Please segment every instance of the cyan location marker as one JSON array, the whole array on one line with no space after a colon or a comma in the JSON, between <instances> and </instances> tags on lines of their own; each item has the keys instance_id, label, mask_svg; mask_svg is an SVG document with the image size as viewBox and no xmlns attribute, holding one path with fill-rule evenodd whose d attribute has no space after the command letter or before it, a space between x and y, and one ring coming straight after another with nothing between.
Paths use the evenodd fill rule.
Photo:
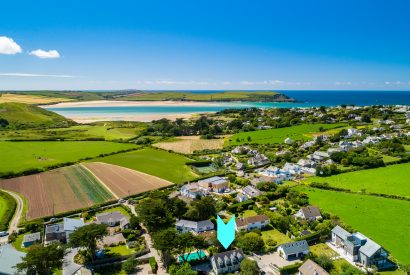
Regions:
<instances>
[{"instance_id":1,"label":"cyan location marker","mask_svg":"<svg viewBox=\"0 0 410 275\"><path fill-rule=\"evenodd\" d=\"M223 220L218 215L217 218L217 238L224 248L227 249L234 240L235 238L235 215L229 220L227 224L225 224Z\"/></svg>"}]
</instances>

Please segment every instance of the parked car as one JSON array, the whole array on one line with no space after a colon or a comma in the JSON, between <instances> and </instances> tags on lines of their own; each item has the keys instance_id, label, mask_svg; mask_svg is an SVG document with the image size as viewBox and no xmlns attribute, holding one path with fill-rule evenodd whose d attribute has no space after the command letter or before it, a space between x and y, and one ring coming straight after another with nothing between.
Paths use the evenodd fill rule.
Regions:
<instances>
[{"instance_id":1,"label":"parked car","mask_svg":"<svg viewBox=\"0 0 410 275\"><path fill-rule=\"evenodd\" d=\"M0 237L3 237L8 235L8 232L4 231L1 231L0 233Z\"/></svg>"}]
</instances>

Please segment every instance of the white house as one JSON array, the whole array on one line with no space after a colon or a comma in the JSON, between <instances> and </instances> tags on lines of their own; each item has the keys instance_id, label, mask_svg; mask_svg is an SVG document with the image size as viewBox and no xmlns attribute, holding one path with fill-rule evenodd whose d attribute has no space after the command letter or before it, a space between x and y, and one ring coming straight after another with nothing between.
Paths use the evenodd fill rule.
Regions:
<instances>
[{"instance_id":1,"label":"white house","mask_svg":"<svg viewBox=\"0 0 410 275\"><path fill-rule=\"evenodd\" d=\"M291 144L295 141L293 140L292 139L288 137L288 139L287 137L284 141L285 144Z\"/></svg>"},{"instance_id":2,"label":"white house","mask_svg":"<svg viewBox=\"0 0 410 275\"><path fill-rule=\"evenodd\" d=\"M211 264L213 272L217 275L221 274L230 273L234 273L240 269L240 264L243 259L244 259L244 255L241 249L237 249L239 250L233 250L215 254L211 257Z\"/></svg>"},{"instance_id":3,"label":"white house","mask_svg":"<svg viewBox=\"0 0 410 275\"><path fill-rule=\"evenodd\" d=\"M209 220L200 221L196 222L197 221L183 220L178 220L176 223L176 230L182 233L191 232L199 233L202 232L209 231L214 229L214 224Z\"/></svg>"},{"instance_id":4,"label":"white house","mask_svg":"<svg viewBox=\"0 0 410 275\"><path fill-rule=\"evenodd\" d=\"M301 241L299 241L290 243L286 243L279 246L277 251L281 257L289 261L298 259L303 257L308 254L309 254L309 246L305 239Z\"/></svg>"},{"instance_id":5,"label":"white house","mask_svg":"<svg viewBox=\"0 0 410 275\"><path fill-rule=\"evenodd\" d=\"M261 229L268 225L269 224L269 220L268 216L264 215L258 215L249 217L242 218L238 218L236 221L236 231L242 231L240 230L250 231L256 229Z\"/></svg>"}]
</instances>

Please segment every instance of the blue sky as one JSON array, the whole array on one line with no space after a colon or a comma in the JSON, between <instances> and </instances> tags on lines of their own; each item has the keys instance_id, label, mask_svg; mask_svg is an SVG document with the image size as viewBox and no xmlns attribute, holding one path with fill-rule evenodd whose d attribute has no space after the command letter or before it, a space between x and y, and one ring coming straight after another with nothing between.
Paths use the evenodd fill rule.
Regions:
<instances>
[{"instance_id":1,"label":"blue sky","mask_svg":"<svg viewBox=\"0 0 410 275\"><path fill-rule=\"evenodd\" d=\"M381 1L377 0L366 0L266 1L216 1L212 0L202 1L97 1L93 0L47 1L5 1L1 5L2 13L0 23L0 90L13 89L237 89L313 89L410 90L410 0Z\"/></svg>"}]
</instances>

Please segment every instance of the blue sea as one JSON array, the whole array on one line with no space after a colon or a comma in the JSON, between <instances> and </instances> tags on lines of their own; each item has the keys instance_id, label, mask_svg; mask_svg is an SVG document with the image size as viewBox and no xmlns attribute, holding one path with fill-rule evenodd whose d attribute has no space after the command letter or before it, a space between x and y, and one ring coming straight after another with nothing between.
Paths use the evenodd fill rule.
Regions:
<instances>
[{"instance_id":1,"label":"blue sea","mask_svg":"<svg viewBox=\"0 0 410 275\"><path fill-rule=\"evenodd\" d=\"M342 104L359 106L376 105L410 105L410 91L349 91L301 90L296 91L279 91L297 100L295 103L277 103L255 102L234 102L217 104L213 106L206 104L203 106L121 106L95 107L62 107L50 106L45 108L67 117L90 117L97 118L101 116L108 116L117 117L120 121L122 117L126 117L140 115L164 115L164 117L168 115L215 112L230 108L247 108L251 107L270 108L293 108L300 107L337 106ZM197 93L214 93L220 91L191 91Z\"/></svg>"}]
</instances>

